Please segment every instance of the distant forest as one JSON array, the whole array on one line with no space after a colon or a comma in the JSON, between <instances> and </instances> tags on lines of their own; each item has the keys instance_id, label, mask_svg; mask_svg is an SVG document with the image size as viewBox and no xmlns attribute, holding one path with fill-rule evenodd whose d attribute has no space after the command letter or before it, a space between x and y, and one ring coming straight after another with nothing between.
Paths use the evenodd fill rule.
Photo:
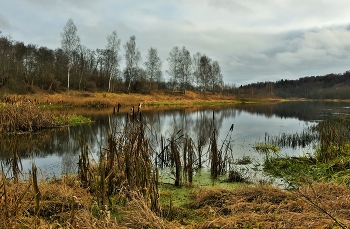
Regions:
<instances>
[{"instance_id":1,"label":"distant forest","mask_svg":"<svg viewBox=\"0 0 350 229\"><path fill-rule=\"evenodd\" d=\"M256 96L273 97L292 98L325 99L350 99L350 71L347 71L342 74L329 74L322 76L311 76L300 78L296 80L282 80L275 82L260 82L252 84L245 85L235 89L235 93L245 95Z\"/></svg>"},{"instance_id":2,"label":"distant forest","mask_svg":"<svg viewBox=\"0 0 350 229\"><path fill-rule=\"evenodd\" d=\"M169 68L165 71L169 76L168 81L164 79L162 67L163 62L158 55L157 49L153 47L149 48L145 61L142 62L141 54L136 44L136 37L132 36L123 46L121 51L121 42L115 30L107 36L105 48L93 50L82 45L75 26L73 20L69 19L61 34L61 47L54 50L33 44L26 45L22 42L13 40L10 36L2 35L0 30L0 93L34 93L39 91L52 92L58 92L70 90L94 91L106 91L118 93L151 93L158 90L184 91L191 90L202 92L220 93L242 97L280 97L284 98L297 97L317 99L350 99L350 71L340 74L330 74L323 76L313 76L301 78L297 80L282 80L275 82L259 82L238 87L234 84L224 84L220 64L206 55L199 52L192 55L185 47L180 48L176 46L171 49L166 60ZM120 68L123 59L123 69Z\"/></svg>"}]
</instances>

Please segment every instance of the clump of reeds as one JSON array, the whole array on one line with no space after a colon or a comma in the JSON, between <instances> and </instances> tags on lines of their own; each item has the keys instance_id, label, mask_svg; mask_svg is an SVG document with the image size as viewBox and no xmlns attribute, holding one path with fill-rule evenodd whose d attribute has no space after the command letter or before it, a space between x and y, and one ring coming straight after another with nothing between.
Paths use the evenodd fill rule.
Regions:
<instances>
[{"instance_id":1,"label":"clump of reeds","mask_svg":"<svg viewBox=\"0 0 350 229\"><path fill-rule=\"evenodd\" d=\"M157 214L161 213L159 202L158 185L158 170L152 165L149 143L148 139L146 138L143 124L139 123L133 125L129 125L121 132L109 135L107 148L101 149L99 162L93 166L89 165L88 158L88 150L86 144L82 144L83 149L80 157L79 168L79 173L83 183L88 184L91 191L95 194L101 205L102 210L106 210L107 203L107 199L114 195L118 195L122 192L136 191L140 192L145 199L152 211L156 212Z\"/></svg>"},{"instance_id":2,"label":"clump of reeds","mask_svg":"<svg viewBox=\"0 0 350 229\"><path fill-rule=\"evenodd\" d=\"M217 131L215 127L213 128L212 133L210 140L210 148L209 148L211 164L211 175L213 178L217 178L218 176L223 174L226 172L229 161L232 157L231 152L232 154L231 141L231 134L233 130L233 124L232 124L227 134L220 147L219 146L217 142L217 135L218 135Z\"/></svg>"},{"instance_id":3,"label":"clump of reeds","mask_svg":"<svg viewBox=\"0 0 350 229\"><path fill-rule=\"evenodd\" d=\"M0 131L9 133L28 132L34 132L39 131L44 129L56 127L61 125L60 123L54 116L51 112L38 108L38 106L31 104L23 104L19 106L15 105L8 105L0 110Z\"/></svg>"},{"instance_id":4,"label":"clump of reeds","mask_svg":"<svg viewBox=\"0 0 350 229\"><path fill-rule=\"evenodd\" d=\"M182 175L181 177L182 167L180 151L180 148L178 140L182 138L183 136L184 135L177 136L180 132L180 131L175 135L171 136L170 140L170 144L171 158L172 166L175 166L175 186L180 186L182 181Z\"/></svg>"},{"instance_id":5,"label":"clump of reeds","mask_svg":"<svg viewBox=\"0 0 350 229\"><path fill-rule=\"evenodd\" d=\"M319 137L319 136L315 130L314 132L314 128L311 127L304 130L300 133L296 133L292 134L283 133L277 136L271 136L266 133L265 134L265 143L272 145L275 145L281 147L289 147L294 149L298 147L304 148L309 145L313 143L316 143Z\"/></svg>"},{"instance_id":6,"label":"clump of reeds","mask_svg":"<svg viewBox=\"0 0 350 229\"><path fill-rule=\"evenodd\" d=\"M85 140L81 135L79 138L80 149L81 151L79 156L78 167L78 173L80 180L82 183L83 187L87 188L87 187L91 186L92 180L91 170L90 163L89 154L90 152L87 144Z\"/></svg>"},{"instance_id":7,"label":"clump of reeds","mask_svg":"<svg viewBox=\"0 0 350 229\"><path fill-rule=\"evenodd\" d=\"M337 119L327 120L323 121L318 124L317 129L319 133L320 149L316 154L316 159L321 162L327 162L340 156L348 153L346 149L346 145L350 139L350 135L349 131L350 127L350 118L339 118Z\"/></svg>"}]
</instances>

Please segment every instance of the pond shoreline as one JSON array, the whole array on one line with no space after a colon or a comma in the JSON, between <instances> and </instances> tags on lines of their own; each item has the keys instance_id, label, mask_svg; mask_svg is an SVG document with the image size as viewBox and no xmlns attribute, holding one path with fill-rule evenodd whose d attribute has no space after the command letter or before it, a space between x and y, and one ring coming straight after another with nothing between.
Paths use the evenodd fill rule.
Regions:
<instances>
[{"instance_id":1,"label":"pond shoreline","mask_svg":"<svg viewBox=\"0 0 350 229\"><path fill-rule=\"evenodd\" d=\"M184 94L173 93L169 92L160 91L150 94L139 94L133 93L129 94L121 93L110 93L96 92L96 93L76 91L69 91L65 92L52 94L44 93L28 94L24 95L12 94L4 94L2 97L2 104L11 103L20 103L23 101L31 101L49 107L114 107L119 104L124 106L127 105L133 105L137 106L138 104L150 106L185 106L218 105L242 103L265 103L286 101L285 99L272 97L271 98L259 97L242 97L235 95L225 95L214 93L200 93L192 91L188 91ZM301 99L292 99L296 101Z\"/></svg>"}]
</instances>

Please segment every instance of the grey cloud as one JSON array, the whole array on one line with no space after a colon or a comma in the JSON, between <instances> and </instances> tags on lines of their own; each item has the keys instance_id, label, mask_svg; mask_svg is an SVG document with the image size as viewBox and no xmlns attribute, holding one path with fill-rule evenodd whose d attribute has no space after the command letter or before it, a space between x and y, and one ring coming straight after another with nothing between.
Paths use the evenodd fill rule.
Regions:
<instances>
[{"instance_id":1,"label":"grey cloud","mask_svg":"<svg viewBox=\"0 0 350 229\"><path fill-rule=\"evenodd\" d=\"M10 28L10 24L8 20L0 14L0 31L2 31L4 29L8 29Z\"/></svg>"},{"instance_id":2,"label":"grey cloud","mask_svg":"<svg viewBox=\"0 0 350 229\"><path fill-rule=\"evenodd\" d=\"M73 1L65 0L54 0L50 1L36 0L31 1L21 0L5 1L0 17L0 29L5 33L10 32L15 40L46 46L54 49L60 47L60 34L68 19L72 18L77 27L82 44L91 49L105 48L107 35L116 30L123 46L132 34L136 36L136 42L144 58L147 54L147 50L151 47L157 48L163 63L164 76L167 64L166 59L173 46L185 46L192 54L199 52L206 54L220 63L223 73L225 82L241 84L259 81L276 80L287 78L298 78L306 75L326 74L332 72L339 73L349 69L350 55L350 17L348 13L350 6L347 1L339 0L336 5L332 0L318 1L298 1L298 5L294 0L276 1L268 0L264 1L250 0L211 0L199 1L171 0L167 1L159 0L150 1L124 0L117 1L109 0L77 0Z\"/></svg>"}]
</instances>

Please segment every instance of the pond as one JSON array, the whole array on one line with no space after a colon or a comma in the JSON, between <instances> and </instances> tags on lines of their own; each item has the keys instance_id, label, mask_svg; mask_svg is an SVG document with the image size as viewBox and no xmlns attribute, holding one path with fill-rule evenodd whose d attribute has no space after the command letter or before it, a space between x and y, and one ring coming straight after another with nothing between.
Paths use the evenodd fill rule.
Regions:
<instances>
[{"instance_id":1,"label":"pond","mask_svg":"<svg viewBox=\"0 0 350 229\"><path fill-rule=\"evenodd\" d=\"M167 139L174 135L191 138L195 146L201 145L203 149L203 165L208 165L208 157L205 152L208 148L210 138L215 130L219 145L229 143L228 149L232 162L249 156L258 165L262 157L252 148L258 143L264 143L277 136L299 134L303 133L320 120L335 116L350 114L350 103L332 102L287 102L283 103L263 104L241 104L226 106L194 107L148 108L141 108L141 115L136 111L132 117L129 108L125 108L120 112L114 113L113 109L97 110L86 109L62 111L56 112L68 112L88 116L93 120L92 124L59 129L29 136L19 136L8 138L1 136L0 157L3 162L8 162L15 151L21 158L21 163L25 174L30 168L33 161L38 168L42 177L54 177L77 172L77 164L82 141L86 142L94 159L98 160L98 155L101 150L106 147L108 134L123 131L126 125L135 125L141 117L141 121L146 125L146 132L155 155L159 152L160 138ZM281 149L281 153L296 156L313 152L318 141L311 141L301 145L286 145Z\"/></svg>"}]
</instances>

